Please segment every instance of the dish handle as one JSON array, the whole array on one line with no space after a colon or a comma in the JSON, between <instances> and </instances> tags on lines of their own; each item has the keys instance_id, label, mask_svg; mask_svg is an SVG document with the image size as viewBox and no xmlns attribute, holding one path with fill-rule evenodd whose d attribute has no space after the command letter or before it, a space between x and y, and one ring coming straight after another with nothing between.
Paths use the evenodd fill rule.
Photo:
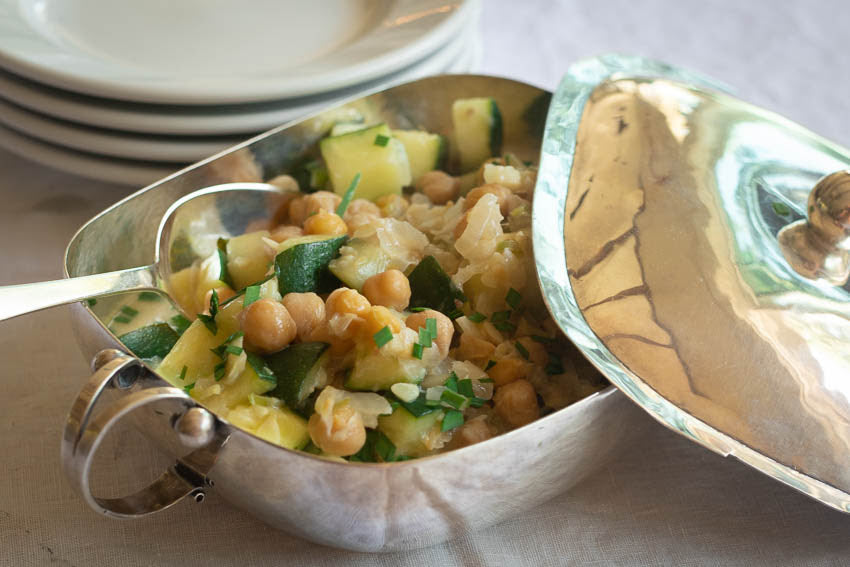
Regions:
<instances>
[{"instance_id":1,"label":"dish handle","mask_svg":"<svg viewBox=\"0 0 850 567\"><path fill-rule=\"evenodd\" d=\"M224 426L208 411L195 404L183 390L172 387L150 387L137 390L120 397L95 415L94 411L102 393L108 389L130 390L147 371L140 360L117 350L109 349L98 354L94 361L95 372L80 392L71 409L65 425L61 447L62 466L70 482L92 509L112 518L133 518L145 516L170 507L190 494L198 503L204 500L206 487L213 485L207 476L227 438ZM98 448L112 427L128 414L145 406L170 399L180 410L173 414L172 423L181 444L192 451L180 459L151 484L135 493L119 498L101 498L93 495L90 484L90 474L93 460Z\"/></svg>"}]
</instances>

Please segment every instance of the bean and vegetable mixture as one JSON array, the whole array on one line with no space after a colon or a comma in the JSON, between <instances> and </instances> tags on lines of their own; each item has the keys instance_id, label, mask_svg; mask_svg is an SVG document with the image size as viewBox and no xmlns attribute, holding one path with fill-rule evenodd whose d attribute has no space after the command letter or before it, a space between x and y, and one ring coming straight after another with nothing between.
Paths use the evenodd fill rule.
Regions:
<instances>
[{"instance_id":1,"label":"bean and vegetable mixture","mask_svg":"<svg viewBox=\"0 0 850 567\"><path fill-rule=\"evenodd\" d=\"M494 99L478 98L457 100L451 109L454 126L452 164L459 177L446 173L448 146L444 136L419 130L391 130L386 124L338 123L320 143L315 158L271 182L290 190L272 226L220 241L214 255L172 275L168 291L186 313L198 313L196 318L156 316L119 338L137 355L148 360L161 375L227 421L275 444L336 459L366 462L398 461L470 445L528 423L604 387L604 379L589 366L550 320L536 284L530 239L531 203L537 168L501 151L501 117ZM143 304L161 300L149 291L115 314L113 326L131 321Z\"/></svg>"}]
</instances>

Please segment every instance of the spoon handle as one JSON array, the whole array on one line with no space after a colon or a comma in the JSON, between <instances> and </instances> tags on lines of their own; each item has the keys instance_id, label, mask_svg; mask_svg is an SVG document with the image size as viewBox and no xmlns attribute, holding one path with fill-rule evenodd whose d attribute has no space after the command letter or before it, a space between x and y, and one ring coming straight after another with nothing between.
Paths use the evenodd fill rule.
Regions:
<instances>
[{"instance_id":1,"label":"spoon handle","mask_svg":"<svg viewBox=\"0 0 850 567\"><path fill-rule=\"evenodd\" d=\"M111 272L52 281L0 287L0 321L47 308L131 290L156 288L156 278L154 265Z\"/></svg>"}]
</instances>

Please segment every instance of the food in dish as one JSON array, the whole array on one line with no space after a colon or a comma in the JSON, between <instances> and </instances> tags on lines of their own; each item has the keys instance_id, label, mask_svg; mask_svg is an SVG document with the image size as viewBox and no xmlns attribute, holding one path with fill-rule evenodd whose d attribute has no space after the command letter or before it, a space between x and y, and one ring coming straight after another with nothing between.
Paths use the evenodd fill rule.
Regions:
<instances>
[{"instance_id":1,"label":"food in dish","mask_svg":"<svg viewBox=\"0 0 850 567\"><path fill-rule=\"evenodd\" d=\"M495 100L480 98L456 100L451 108L454 138L420 130L393 130L386 124L336 123L308 160L273 182L289 192L272 225L219 241L215 253L173 274L168 284L170 296L195 320L172 314L159 294L148 291L120 309L110 324L126 346L153 366L158 373L230 423L278 445L347 461L393 462L467 446L528 423L602 388L606 383L560 333L548 315L535 278L530 236L531 203L537 168L501 150L501 117Z\"/></svg>"}]
</instances>

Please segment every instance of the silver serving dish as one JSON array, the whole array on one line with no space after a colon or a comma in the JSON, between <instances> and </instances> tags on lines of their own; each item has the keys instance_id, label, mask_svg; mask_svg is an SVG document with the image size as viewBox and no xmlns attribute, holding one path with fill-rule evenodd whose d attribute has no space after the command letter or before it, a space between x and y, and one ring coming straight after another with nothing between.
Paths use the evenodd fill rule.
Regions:
<instances>
[{"instance_id":1,"label":"silver serving dish","mask_svg":"<svg viewBox=\"0 0 850 567\"><path fill-rule=\"evenodd\" d=\"M606 56L574 64L555 95L516 81L481 76L442 76L395 87L350 103L371 120L451 134L448 109L455 98L493 95L503 112L506 149L541 164L533 205L533 238L538 277L552 316L579 348L619 389L660 422L715 452L734 457L834 508L850 512L850 286L850 153L777 116L723 94L725 88L693 73L641 58ZM72 308L81 347L98 369L72 409L63 445L65 471L92 507L110 516L132 517L163 509L189 494L199 498L210 488L271 524L317 542L357 550L396 550L431 544L491 524L551 498L603 464L629 436L640 413L611 387L524 427L477 445L433 457L392 464L341 464L273 446L218 419L124 353L102 321L120 299ZM340 109L332 109L306 121L274 130L142 190L92 219L72 240L66 254L66 273L77 276L150 263L156 226L165 209L178 198L201 187L236 181L264 181L288 169L325 131ZM93 454L108 428L132 411L142 430L176 458L176 465L142 492L119 499L94 498L87 478ZM128 392L98 412L95 403L108 384Z\"/></svg>"},{"instance_id":2,"label":"silver serving dish","mask_svg":"<svg viewBox=\"0 0 850 567\"><path fill-rule=\"evenodd\" d=\"M138 517L167 507L189 495L200 501L207 490L215 490L234 505L244 509L276 527L326 545L364 551L388 551L428 545L492 524L552 498L603 464L628 437L640 413L611 387L524 427L478 445L427 458L388 464L341 464L272 445L209 414L180 389L171 386L124 352L104 320L123 300L118 296L99 300L93 308L81 303L72 306L74 324L82 351L94 360L95 372L72 408L63 440L63 464L72 483L95 510L112 517ZM230 182L265 181L289 169L347 108L355 108L371 121L385 121L395 128L421 127L438 133L451 134L450 108L453 100L464 97L493 96L503 113L505 148L523 158L537 161L550 94L534 87L507 79L462 75L427 78L368 96L294 124L275 129L139 191L93 218L74 236L66 251L65 270L72 277L150 264L158 222L169 205L182 196L203 187ZM176 463L148 488L122 498L98 498L88 480L94 454L111 427L131 415L139 428L176 459ZM117 388L121 394L116 401L99 401L103 391Z\"/></svg>"}]
</instances>

